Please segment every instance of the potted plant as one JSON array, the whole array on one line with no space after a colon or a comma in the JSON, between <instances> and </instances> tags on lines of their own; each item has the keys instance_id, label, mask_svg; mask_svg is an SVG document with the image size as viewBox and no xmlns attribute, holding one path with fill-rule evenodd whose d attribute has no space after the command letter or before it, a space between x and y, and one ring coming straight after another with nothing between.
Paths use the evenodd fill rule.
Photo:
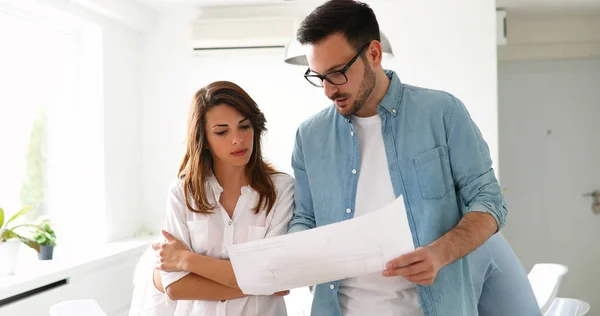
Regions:
<instances>
[{"instance_id":1,"label":"potted plant","mask_svg":"<svg viewBox=\"0 0 600 316\"><path fill-rule=\"evenodd\" d=\"M40 250L37 257L41 260L51 260L53 257L53 250L56 245L56 236L54 231L51 226L51 221L48 219L44 219L37 225L38 229L34 232L33 238L40 246Z\"/></svg>"},{"instance_id":2,"label":"potted plant","mask_svg":"<svg viewBox=\"0 0 600 316\"><path fill-rule=\"evenodd\" d=\"M30 210L30 207L25 207L12 216L9 220L5 222L5 215L4 210L0 207L0 275L10 275L14 274L16 266L16 262L20 244L21 242L35 250L39 253L39 245L36 241L17 233L17 229L27 227L38 229L37 226L31 224L9 225L14 221L25 214Z\"/></svg>"}]
</instances>

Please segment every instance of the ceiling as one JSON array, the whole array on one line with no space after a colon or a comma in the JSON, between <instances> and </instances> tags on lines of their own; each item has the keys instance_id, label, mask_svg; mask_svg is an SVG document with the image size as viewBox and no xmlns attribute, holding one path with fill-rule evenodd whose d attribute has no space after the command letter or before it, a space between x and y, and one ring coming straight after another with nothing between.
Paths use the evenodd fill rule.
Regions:
<instances>
[{"instance_id":1,"label":"ceiling","mask_svg":"<svg viewBox=\"0 0 600 316\"><path fill-rule=\"evenodd\" d=\"M496 0L497 7L502 7L512 9L577 9L596 8L600 8L600 0Z\"/></svg>"},{"instance_id":2,"label":"ceiling","mask_svg":"<svg viewBox=\"0 0 600 316\"><path fill-rule=\"evenodd\" d=\"M167 7L179 6L194 7L228 6L267 4L279 4L296 2L309 3L320 3L324 1L316 0L136 0L137 2L145 4L156 9L164 9ZM522 10L534 10L538 9L542 10L569 9L600 9L600 0L496 0L497 6L509 9ZM363 0L366 2L379 2L387 0Z\"/></svg>"},{"instance_id":3,"label":"ceiling","mask_svg":"<svg viewBox=\"0 0 600 316\"><path fill-rule=\"evenodd\" d=\"M159 11L185 7L185 8L194 7L198 8L203 7L228 6L257 5L280 4L298 2L297 0L134 0L140 3L146 5ZM305 0L299 0L302 2L313 2L318 3L321 1Z\"/></svg>"}]
</instances>

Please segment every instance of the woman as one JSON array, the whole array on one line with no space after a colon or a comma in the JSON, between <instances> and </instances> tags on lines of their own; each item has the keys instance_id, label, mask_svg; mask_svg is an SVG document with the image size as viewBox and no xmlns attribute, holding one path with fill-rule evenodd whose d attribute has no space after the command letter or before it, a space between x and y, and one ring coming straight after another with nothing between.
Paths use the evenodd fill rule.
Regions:
<instances>
[{"instance_id":1,"label":"woman","mask_svg":"<svg viewBox=\"0 0 600 316\"><path fill-rule=\"evenodd\" d=\"M500 231L499 232L492 236L487 241L468 256L474 289L475 297L478 301L478 315L483 316L501 316L508 315L541 316L541 312L526 272L520 261Z\"/></svg>"},{"instance_id":2,"label":"woman","mask_svg":"<svg viewBox=\"0 0 600 316\"><path fill-rule=\"evenodd\" d=\"M264 161L261 152L261 136L265 129L265 119L255 103L245 91L233 83L221 81L212 83L201 89L195 94L190 111L186 152L179 171L179 178L172 186L169 192L167 205L166 226L162 233L166 241L152 245L158 257L154 281L156 287L150 295L149 315L287 315L282 292L269 296L246 296L239 289L227 252L229 245L285 234L293 209L293 177L280 173ZM156 289L165 292L169 297L158 295Z\"/></svg>"}]
</instances>

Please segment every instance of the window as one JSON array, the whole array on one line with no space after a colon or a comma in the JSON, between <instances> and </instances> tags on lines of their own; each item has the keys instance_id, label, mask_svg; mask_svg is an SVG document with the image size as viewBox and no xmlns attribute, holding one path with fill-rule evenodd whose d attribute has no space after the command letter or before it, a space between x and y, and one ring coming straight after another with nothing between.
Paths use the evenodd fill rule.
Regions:
<instances>
[{"instance_id":1,"label":"window","mask_svg":"<svg viewBox=\"0 0 600 316\"><path fill-rule=\"evenodd\" d=\"M101 220L104 211L103 194L103 147L101 34L99 28L47 7L38 4L28 7L0 8L0 206L10 215L26 205L33 206L28 219L34 220L41 216L48 216L56 222L59 239L63 244L83 240L74 235L92 233L96 239L101 239L106 227Z\"/></svg>"}]
</instances>

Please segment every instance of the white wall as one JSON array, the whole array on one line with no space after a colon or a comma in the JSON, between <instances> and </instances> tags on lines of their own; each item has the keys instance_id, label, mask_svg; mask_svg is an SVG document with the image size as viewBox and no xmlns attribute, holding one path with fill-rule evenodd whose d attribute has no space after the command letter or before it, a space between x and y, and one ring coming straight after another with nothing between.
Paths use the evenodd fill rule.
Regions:
<instances>
[{"instance_id":1,"label":"white wall","mask_svg":"<svg viewBox=\"0 0 600 316\"><path fill-rule=\"evenodd\" d=\"M157 30L149 34L145 49L143 105L143 225L155 233L162 226L166 193L169 185L175 178L184 151L186 116L193 92L213 80L226 79L238 83L254 97L268 119L269 136L266 148L267 157L280 169L291 172L289 165L295 130L301 121L329 104L321 90L312 87L301 77L305 68L283 64L281 52L253 54L249 56L230 54L217 57L193 56L187 45L190 13L162 13ZM488 142L495 162L498 156L497 133L496 51L495 40L495 6L492 0L451 1L441 0L424 2L403 0L391 2L372 2L381 26L392 43L397 59L386 66L397 71L404 82L449 91L464 101ZM281 14L290 15L307 14L317 5L313 3L203 10L201 17L243 16Z\"/></svg>"}]
</instances>

